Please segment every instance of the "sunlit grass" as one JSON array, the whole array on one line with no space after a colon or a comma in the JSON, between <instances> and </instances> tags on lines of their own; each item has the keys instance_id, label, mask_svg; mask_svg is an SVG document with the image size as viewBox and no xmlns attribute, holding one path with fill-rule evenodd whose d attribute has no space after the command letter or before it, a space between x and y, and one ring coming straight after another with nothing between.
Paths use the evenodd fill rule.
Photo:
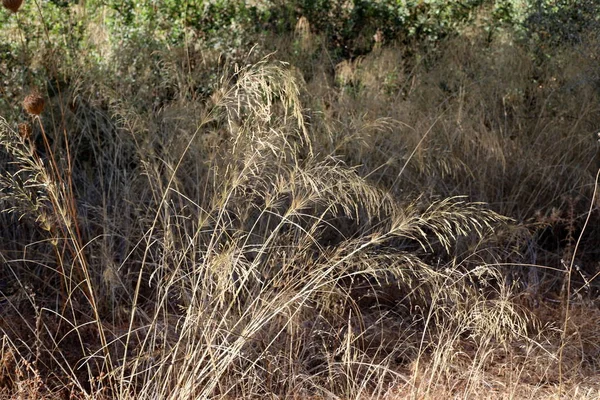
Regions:
<instances>
[{"instance_id":1,"label":"sunlit grass","mask_svg":"<svg viewBox=\"0 0 600 400\"><path fill-rule=\"evenodd\" d=\"M209 48L139 50L134 44L102 50L103 60L90 53L61 66L60 72L72 80L45 89L46 110L31 120L9 108L0 123L2 178L0 305L0 396L143 399L172 398L468 398L597 398L598 313L597 308L597 201L593 197L598 160L594 131L599 112L597 91L591 84L571 90L596 65L593 41L588 52L560 50L556 56L538 65L520 45L503 40L490 44L473 36L443 42L436 51L407 60L401 47L378 46L367 56L334 64L305 26L303 36L272 39L282 49L273 55L264 37L256 47L228 56ZM26 120L32 136L21 134Z\"/></svg>"}]
</instances>

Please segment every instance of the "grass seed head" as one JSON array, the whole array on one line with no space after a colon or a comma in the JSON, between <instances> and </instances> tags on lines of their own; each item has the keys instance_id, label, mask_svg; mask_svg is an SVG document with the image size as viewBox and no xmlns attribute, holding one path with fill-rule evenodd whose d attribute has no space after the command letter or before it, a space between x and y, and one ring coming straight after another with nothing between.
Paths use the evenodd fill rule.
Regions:
<instances>
[{"instance_id":1,"label":"grass seed head","mask_svg":"<svg viewBox=\"0 0 600 400\"><path fill-rule=\"evenodd\" d=\"M2 0L2 5L6 8L15 13L18 11L23 2L23 0Z\"/></svg>"},{"instance_id":2,"label":"grass seed head","mask_svg":"<svg viewBox=\"0 0 600 400\"><path fill-rule=\"evenodd\" d=\"M45 101L43 97L37 92L33 92L33 93L24 98L23 106L28 113L32 115L40 115L43 110L45 105Z\"/></svg>"}]
</instances>

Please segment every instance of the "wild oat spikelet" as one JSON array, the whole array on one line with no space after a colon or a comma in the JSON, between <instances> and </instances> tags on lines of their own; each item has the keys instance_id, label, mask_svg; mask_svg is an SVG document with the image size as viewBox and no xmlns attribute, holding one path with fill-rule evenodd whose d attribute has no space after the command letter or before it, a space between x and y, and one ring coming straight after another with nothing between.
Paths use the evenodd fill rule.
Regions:
<instances>
[{"instance_id":1,"label":"wild oat spikelet","mask_svg":"<svg viewBox=\"0 0 600 400\"><path fill-rule=\"evenodd\" d=\"M2 5L14 13L16 13L19 9L22 4L23 0L2 0Z\"/></svg>"},{"instance_id":2,"label":"wild oat spikelet","mask_svg":"<svg viewBox=\"0 0 600 400\"><path fill-rule=\"evenodd\" d=\"M23 106L28 113L32 115L40 115L43 110L45 105L45 101L43 97L37 92L33 92L26 97L23 102Z\"/></svg>"},{"instance_id":3,"label":"wild oat spikelet","mask_svg":"<svg viewBox=\"0 0 600 400\"><path fill-rule=\"evenodd\" d=\"M30 124L26 123L19 123L18 128L19 135L24 139L27 139L31 137L32 132L32 128Z\"/></svg>"}]
</instances>

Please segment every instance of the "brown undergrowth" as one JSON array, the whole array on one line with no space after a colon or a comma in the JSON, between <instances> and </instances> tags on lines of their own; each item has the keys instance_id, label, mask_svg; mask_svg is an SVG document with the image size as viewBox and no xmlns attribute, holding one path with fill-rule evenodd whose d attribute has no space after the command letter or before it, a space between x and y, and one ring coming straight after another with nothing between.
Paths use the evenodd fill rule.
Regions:
<instances>
[{"instance_id":1,"label":"brown undergrowth","mask_svg":"<svg viewBox=\"0 0 600 400\"><path fill-rule=\"evenodd\" d=\"M470 32L418 57L408 57L405 49L379 44L363 58L334 61L305 21L293 38L258 38L253 50L227 56L207 47L141 52L132 45L99 50L110 58L96 64L83 57L60 72L73 78L41 92L47 108L37 117L6 111L1 122L2 187L0 301L0 397L39 398L356 398L596 398L598 394L598 273L596 196L598 95L593 74L597 47L592 39L579 48L559 49L549 60L534 60L524 46L501 36L491 43Z\"/></svg>"}]
</instances>

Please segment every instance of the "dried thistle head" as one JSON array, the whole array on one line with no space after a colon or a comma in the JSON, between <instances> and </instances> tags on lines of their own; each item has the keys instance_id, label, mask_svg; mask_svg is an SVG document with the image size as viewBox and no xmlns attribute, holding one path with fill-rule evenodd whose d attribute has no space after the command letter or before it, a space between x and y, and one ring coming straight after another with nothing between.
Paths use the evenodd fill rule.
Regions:
<instances>
[{"instance_id":1,"label":"dried thistle head","mask_svg":"<svg viewBox=\"0 0 600 400\"><path fill-rule=\"evenodd\" d=\"M302 37L310 35L310 24L307 18L303 16L299 18L295 27L295 34L298 36Z\"/></svg>"},{"instance_id":2,"label":"dried thistle head","mask_svg":"<svg viewBox=\"0 0 600 400\"><path fill-rule=\"evenodd\" d=\"M28 123L19 123L18 128L19 135L24 139L27 139L31 137L32 132L32 128L30 124Z\"/></svg>"},{"instance_id":3,"label":"dried thistle head","mask_svg":"<svg viewBox=\"0 0 600 400\"><path fill-rule=\"evenodd\" d=\"M43 111L45 104L45 100L38 92L34 92L25 97L23 102L23 106L28 113L32 115L40 115Z\"/></svg>"},{"instance_id":4,"label":"dried thistle head","mask_svg":"<svg viewBox=\"0 0 600 400\"><path fill-rule=\"evenodd\" d=\"M313 42L313 39L311 33L311 28L309 20L306 17L302 16L298 21L295 27L295 36L298 38L301 48L306 51L310 50Z\"/></svg>"},{"instance_id":5,"label":"dried thistle head","mask_svg":"<svg viewBox=\"0 0 600 400\"><path fill-rule=\"evenodd\" d=\"M2 5L7 9L15 13L18 11L23 2L23 0L2 0Z\"/></svg>"}]
</instances>

